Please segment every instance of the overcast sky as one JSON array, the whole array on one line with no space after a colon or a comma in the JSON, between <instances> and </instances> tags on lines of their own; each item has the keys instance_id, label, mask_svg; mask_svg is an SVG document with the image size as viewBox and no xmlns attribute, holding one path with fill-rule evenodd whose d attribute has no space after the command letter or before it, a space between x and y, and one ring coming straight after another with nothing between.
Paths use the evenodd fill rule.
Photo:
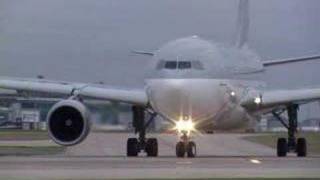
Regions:
<instances>
[{"instance_id":1,"label":"overcast sky","mask_svg":"<svg viewBox=\"0 0 320 180\"><path fill-rule=\"evenodd\" d=\"M0 76L35 77L40 73L49 79L88 82L95 82L102 81L109 85L130 86L142 86L145 66L150 59L130 54L130 50L141 50L152 51L168 41L186 36L197 35L210 40L231 44L235 36L237 0L93 0L0 0ZM271 59L320 53L320 0L260 0L258 1L250 1L250 15L251 19L250 32L250 47L258 52L263 59ZM271 88L293 88L320 85L320 62L307 62L293 65L280 66L269 70L266 79Z\"/></svg>"}]
</instances>

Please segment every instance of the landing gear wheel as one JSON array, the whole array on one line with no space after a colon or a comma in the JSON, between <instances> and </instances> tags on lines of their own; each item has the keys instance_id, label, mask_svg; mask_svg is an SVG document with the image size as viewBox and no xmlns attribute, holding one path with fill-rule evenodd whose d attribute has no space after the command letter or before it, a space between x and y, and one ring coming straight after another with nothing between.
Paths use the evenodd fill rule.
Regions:
<instances>
[{"instance_id":1,"label":"landing gear wheel","mask_svg":"<svg viewBox=\"0 0 320 180\"><path fill-rule=\"evenodd\" d=\"M186 149L185 150L185 146L184 143L180 141L180 143L179 141L176 145L176 156L179 157L184 157Z\"/></svg>"},{"instance_id":2,"label":"landing gear wheel","mask_svg":"<svg viewBox=\"0 0 320 180\"><path fill-rule=\"evenodd\" d=\"M296 148L297 156L300 157L305 157L307 154L307 143L305 138L298 138L297 140L297 144Z\"/></svg>"},{"instance_id":3,"label":"landing gear wheel","mask_svg":"<svg viewBox=\"0 0 320 180\"><path fill-rule=\"evenodd\" d=\"M147 154L147 156L151 157L155 157L158 156L158 143L156 138L149 138L147 141L146 145L145 150Z\"/></svg>"},{"instance_id":4,"label":"landing gear wheel","mask_svg":"<svg viewBox=\"0 0 320 180\"><path fill-rule=\"evenodd\" d=\"M187 156L190 158L192 158L196 156L196 144L192 141L190 141L187 145L187 149L186 147L187 151Z\"/></svg>"},{"instance_id":5,"label":"landing gear wheel","mask_svg":"<svg viewBox=\"0 0 320 180\"><path fill-rule=\"evenodd\" d=\"M137 156L139 151L139 147L137 138L129 138L127 141L127 156L130 157L135 157Z\"/></svg>"},{"instance_id":6,"label":"landing gear wheel","mask_svg":"<svg viewBox=\"0 0 320 180\"><path fill-rule=\"evenodd\" d=\"M287 141L285 138L279 138L277 142L277 153L278 157L285 157L287 154L288 148L287 150L288 146Z\"/></svg>"}]
</instances>

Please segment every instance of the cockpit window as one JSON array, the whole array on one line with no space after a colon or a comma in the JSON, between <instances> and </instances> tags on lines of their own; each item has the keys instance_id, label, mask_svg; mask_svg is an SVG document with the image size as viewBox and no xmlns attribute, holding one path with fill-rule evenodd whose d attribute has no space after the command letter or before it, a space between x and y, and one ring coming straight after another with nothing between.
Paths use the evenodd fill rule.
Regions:
<instances>
[{"instance_id":1,"label":"cockpit window","mask_svg":"<svg viewBox=\"0 0 320 180\"><path fill-rule=\"evenodd\" d=\"M164 69L175 70L185 70L189 69L202 70L204 69L203 64L199 61L172 61L160 60L157 65L156 68L158 70Z\"/></svg>"},{"instance_id":2,"label":"cockpit window","mask_svg":"<svg viewBox=\"0 0 320 180\"><path fill-rule=\"evenodd\" d=\"M179 61L178 64L178 69L191 69L191 62L189 61Z\"/></svg>"},{"instance_id":3,"label":"cockpit window","mask_svg":"<svg viewBox=\"0 0 320 180\"><path fill-rule=\"evenodd\" d=\"M177 67L177 61L166 61L165 64L165 69L176 69Z\"/></svg>"}]
</instances>

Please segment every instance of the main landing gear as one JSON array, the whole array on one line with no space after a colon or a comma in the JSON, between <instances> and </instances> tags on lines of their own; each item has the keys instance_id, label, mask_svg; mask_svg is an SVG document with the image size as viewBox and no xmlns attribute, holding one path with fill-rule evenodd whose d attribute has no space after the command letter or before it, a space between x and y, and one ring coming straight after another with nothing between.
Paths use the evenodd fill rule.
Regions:
<instances>
[{"instance_id":1,"label":"main landing gear","mask_svg":"<svg viewBox=\"0 0 320 180\"><path fill-rule=\"evenodd\" d=\"M127 156L129 157L133 157L138 156L139 152L145 151L148 157L154 157L158 156L158 142L156 138L146 138L146 130L151 123L154 119L156 115L155 113L151 113L149 119L147 123L145 123L145 108L137 106L132 107L133 115L133 125L135 129L135 133L137 134L138 132L139 137L137 138L129 138L127 141Z\"/></svg>"},{"instance_id":2,"label":"main landing gear","mask_svg":"<svg viewBox=\"0 0 320 180\"><path fill-rule=\"evenodd\" d=\"M288 124L286 124L280 115L282 112L278 113L273 111L273 115L288 129L288 138L279 138L277 142L277 155L280 157L284 157L290 152L296 153L298 157L305 157L307 154L307 142L305 138L296 138L297 127L298 123L297 119L298 113L298 105L294 104L287 106L288 120Z\"/></svg>"},{"instance_id":3,"label":"main landing gear","mask_svg":"<svg viewBox=\"0 0 320 180\"><path fill-rule=\"evenodd\" d=\"M189 141L190 137L189 138L188 132L184 131L182 133L181 139L176 145L176 156L181 158L185 156L186 153L187 157L192 158L196 156L196 146L195 142L191 141Z\"/></svg>"}]
</instances>

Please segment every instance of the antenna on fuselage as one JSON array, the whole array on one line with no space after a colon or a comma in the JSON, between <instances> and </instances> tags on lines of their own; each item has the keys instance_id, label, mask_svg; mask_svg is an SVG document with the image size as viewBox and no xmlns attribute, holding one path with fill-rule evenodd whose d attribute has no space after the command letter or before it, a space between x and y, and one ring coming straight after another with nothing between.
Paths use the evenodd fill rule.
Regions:
<instances>
[{"instance_id":1,"label":"antenna on fuselage","mask_svg":"<svg viewBox=\"0 0 320 180\"><path fill-rule=\"evenodd\" d=\"M236 37L236 41L235 43L236 47L241 48L247 45L248 39L249 27L250 23L249 10L249 1L247 0L239 0L238 9L237 26Z\"/></svg>"}]
</instances>

